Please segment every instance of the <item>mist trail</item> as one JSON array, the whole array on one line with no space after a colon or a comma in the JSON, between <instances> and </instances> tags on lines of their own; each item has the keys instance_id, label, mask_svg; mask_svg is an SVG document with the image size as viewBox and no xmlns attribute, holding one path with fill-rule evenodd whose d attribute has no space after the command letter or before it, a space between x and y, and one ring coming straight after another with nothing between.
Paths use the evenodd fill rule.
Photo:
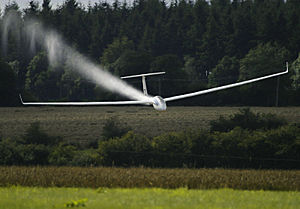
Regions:
<instances>
[{"instance_id":1,"label":"mist trail","mask_svg":"<svg viewBox=\"0 0 300 209\"><path fill-rule=\"evenodd\" d=\"M116 93L126 97L132 100L151 102L151 97L145 95L140 91L134 88L119 78L116 77L78 52L66 44L58 33L53 30L48 29L43 26L41 22L35 20L31 20L24 22L24 27L21 36L25 35L26 40L30 41L29 46L31 51L35 51L36 45L41 45L47 52L50 65L56 66L59 63L64 63L73 70L77 72L82 76L92 81L96 84L114 93ZM15 15L12 13L5 18L3 25L4 27L2 37L2 46L4 47L3 51L6 52L7 43L8 39L8 32L13 30L9 26L16 26L10 23L15 19ZM15 37L19 37L20 33L17 33Z\"/></svg>"},{"instance_id":2,"label":"mist trail","mask_svg":"<svg viewBox=\"0 0 300 209\"><path fill-rule=\"evenodd\" d=\"M64 43L56 32L51 31L44 35L45 38L44 43L48 52L49 62L54 65L65 60L65 64L78 72L83 76L88 79L108 90L115 93L118 93L126 97L134 100L145 101L150 101L149 97L146 96L141 92L132 87L122 80L114 76L107 71L103 69L98 65L95 64L87 58L82 55ZM35 31L35 35L39 37L40 29L36 30L28 30L31 31ZM39 40L39 38L34 40Z\"/></svg>"},{"instance_id":3,"label":"mist trail","mask_svg":"<svg viewBox=\"0 0 300 209\"><path fill-rule=\"evenodd\" d=\"M1 50L4 55L6 55L8 46L8 34L11 32L15 33L14 34L14 38L18 47L19 47L20 42L21 38L21 25L20 21L17 16L17 12L14 10L12 10L5 16L2 25L2 32L1 36L2 40L1 45L2 43L2 48Z\"/></svg>"}]
</instances>

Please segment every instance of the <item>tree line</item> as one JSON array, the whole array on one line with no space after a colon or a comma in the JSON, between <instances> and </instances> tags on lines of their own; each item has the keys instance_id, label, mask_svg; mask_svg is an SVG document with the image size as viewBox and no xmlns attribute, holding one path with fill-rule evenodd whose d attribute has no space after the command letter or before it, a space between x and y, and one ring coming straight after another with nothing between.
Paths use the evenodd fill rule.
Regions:
<instances>
[{"instance_id":1,"label":"tree line","mask_svg":"<svg viewBox=\"0 0 300 209\"><path fill-rule=\"evenodd\" d=\"M0 165L33 165L104 166L137 167L141 166L166 168L179 167L202 168L200 167L247 168L299 169L300 153L300 146L299 142L300 130L299 124L289 124L283 119L271 114L254 113L248 109L244 109L228 118L221 117L211 123L210 131L199 130L167 133L153 137L149 137L135 133L129 127L125 127L115 118L108 119L103 129L103 135L98 137L98 141L84 146L74 143L67 142L58 136L49 136L45 131L41 129L39 123L34 123L29 126L25 134L15 139L4 138L0 137Z\"/></svg>"},{"instance_id":2,"label":"tree line","mask_svg":"<svg viewBox=\"0 0 300 209\"><path fill-rule=\"evenodd\" d=\"M32 18L40 20L48 27L57 30L71 46L105 68L112 73L118 76L157 71L167 71L166 77L152 78L148 80L151 93L168 96L231 83L284 70L286 61L290 61L291 73L279 79L275 79L190 100L177 103L178 104L213 105L299 105L300 81L300 58L299 54L300 44L300 2L295 0L213 0L209 1L203 0L188 1L182 0L169 2L158 0L135 0L130 6L125 2L121 3L117 0L111 4L101 1L85 6L74 0L65 0L62 5L52 9L50 0L44 0L41 5L34 1L30 1L25 9L20 10L16 2L8 3L1 12L1 26L9 12L13 10L18 14L18 23L21 28L23 22ZM35 54L28 53L27 40L14 36L11 32L8 36L8 40L6 44L1 36L1 89L1 105L18 105L17 92L24 94L26 100L60 101L81 100L99 100L118 99L118 97L98 87L78 75L62 63L54 70L49 64L46 53L41 46ZM133 80L131 84L140 88L140 81ZM1 27L1 35L5 27Z\"/></svg>"}]
</instances>

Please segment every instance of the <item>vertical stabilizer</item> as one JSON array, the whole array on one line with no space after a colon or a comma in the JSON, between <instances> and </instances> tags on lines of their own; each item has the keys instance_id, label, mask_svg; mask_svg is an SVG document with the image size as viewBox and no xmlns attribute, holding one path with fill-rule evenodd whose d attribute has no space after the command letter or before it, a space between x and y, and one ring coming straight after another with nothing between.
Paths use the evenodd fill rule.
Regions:
<instances>
[{"instance_id":1,"label":"vertical stabilizer","mask_svg":"<svg viewBox=\"0 0 300 209\"><path fill-rule=\"evenodd\" d=\"M143 92L145 96L148 96L146 81L146 77L149 76L156 75L165 74L165 72L153 72L155 73L150 73L144 74L134 75L121 77L121 79L126 79L131 78L142 77L142 82Z\"/></svg>"},{"instance_id":2,"label":"vertical stabilizer","mask_svg":"<svg viewBox=\"0 0 300 209\"><path fill-rule=\"evenodd\" d=\"M142 76L142 82L144 95L147 96L148 95L147 90L146 81L146 77L144 76Z\"/></svg>"}]
</instances>

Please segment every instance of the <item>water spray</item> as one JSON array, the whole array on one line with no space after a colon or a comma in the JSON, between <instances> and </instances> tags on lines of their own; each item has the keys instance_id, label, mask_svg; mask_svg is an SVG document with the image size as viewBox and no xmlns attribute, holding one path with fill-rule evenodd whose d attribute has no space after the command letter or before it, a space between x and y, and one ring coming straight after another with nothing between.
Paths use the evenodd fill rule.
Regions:
<instances>
[{"instance_id":1,"label":"water spray","mask_svg":"<svg viewBox=\"0 0 300 209\"><path fill-rule=\"evenodd\" d=\"M59 63L64 63L73 70L77 72L82 76L111 92L119 94L133 100L142 101L152 101L151 97L145 95L140 91L132 87L122 80L114 76L99 65L96 64L66 44L58 33L53 30L44 27L41 22L35 20L32 20L24 22L24 33L22 33L30 42L29 46L31 51L35 53L36 46L41 45L47 52L48 57L50 65L55 66ZM9 31L14 31L9 27L11 26L15 27L15 24L10 23L16 18L16 14L14 12L10 12L5 19L3 24L4 28L4 32L2 36L2 45L5 52L7 49L8 35L7 35ZM18 38L19 34L16 34Z\"/></svg>"}]
</instances>

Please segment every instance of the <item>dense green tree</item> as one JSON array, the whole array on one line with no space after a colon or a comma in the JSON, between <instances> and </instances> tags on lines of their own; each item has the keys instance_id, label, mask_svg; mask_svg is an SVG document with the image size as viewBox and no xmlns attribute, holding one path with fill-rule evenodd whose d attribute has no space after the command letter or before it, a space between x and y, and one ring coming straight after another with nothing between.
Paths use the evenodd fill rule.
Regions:
<instances>
[{"instance_id":1,"label":"dense green tree","mask_svg":"<svg viewBox=\"0 0 300 209\"><path fill-rule=\"evenodd\" d=\"M239 79L244 80L266 75L277 72L281 72L285 67L285 63L290 56L288 51L284 48L275 43L274 44L270 42L266 44L260 44L254 49L250 50L248 54L240 61L240 74ZM252 101L256 104L267 105L274 105L275 103L276 84L276 79L272 79L267 81L262 82L248 85L241 88L244 95L248 95L248 101ZM286 85L284 82L281 82L281 86ZM286 81L283 78L282 81Z\"/></svg>"},{"instance_id":2,"label":"dense green tree","mask_svg":"<svg viewBox=\"0 0 300 209\"><path fill-rule=\"evenodd\" d=\"M145 24L140 27L144 27L142 36L141 37L139 41L138 49L141 50L145 50L152 53L154 55L159 54L160 50L164 50L162 46L157 44L164 44L162 38L163 40L164 36L161 26L162 27L161 21L164 19L163 15L165 14L166 6L163 2L158 1L160 0L150 0L143 3L145 4L143 10L140 15L141 19L144 23ZM138 15L140 14L135 14ZM160 33L162 34L157 34Z\"/></svg>"},{"instance_id":3,"label":"dense green tree","mask_svg":"<svg viewBox=\"0 0 300 209\"><path fill-rule=\"evenodd\" d=\"M235 57L230 57L226 56L222 58L222 59L212 71L210 75L209 76L209 86L219 86L227 84L236 82L238 80L239 76L239 60Z\"/></svg>"},{"instance_id":4,"label":"dense green tree","mask_svg":"<svg viewBox=\"0 0 300 209\"><path fill-rule=\"evenodd\" d=\"M1 98L0 102L0 106L9 106L16 105L18 96L17 93L17 82L16 78L17 78L16 74L10 66L10 65L0 59L0 98Z\"/></svg>"},{"instance_id":5,"label":"dense green tree","mask_svg":"<svg viewBox=\"0 0 300 209\"><path fill-rule=\"evenodd\" d=\"M240 4L238 4L236 9L234 10L233 15L233 24L234 28L233 37L233 42L235 50L235 55L238 59L243 58L254 45L256 43L253 43L255 39L255 22L253 19L252 13L253 7L252 1L248 0Z\"/></svg>"},{"instance_id":6,"label":"dense green tree","mask_svg":"<svg viewBox=\"0 0 300 209\"><path fill-rule=\"evenodd\" d=\"M210 73L208 76L208 86L211 87L215 87L237 82L237 81L239 77L239 60L235 57L224 56L216 66ZM214 103L217 105L224 104L239 104L239 93L238 88L233 88L235 89L231 89L222 91L215 93L214 99Z\"/></svg>"},{"instance_id":7,"label":"dense green tree","mask_svg":"<svg viewBox=\"0 0 300 209\"><path fill-rule=\"evenodd\" d=\"M287 18L287 33L288 35L285 40L285 45L291 52L293 57L295 58L298 56L300 45L300 5L300 1L288 0L286 3L286 10L285 10Z\"/></svg>"},{"instance_id":8,"label":"dense green tree","mask_svg":"<svg viewBox=\"0 0 300 209\"><path fill-rule=\"evenodd\" d=\"M249 53L241 60L240 75L239 79L249 79L251 78L282 71L284 68L286 62L289 58L289 52L285 48L280 46L276 43L269 42L265 44L260 44L255 48L249 51Z\"/></svg>"},{"instance_id":9,"label":"dense green tree","mask_svg":"<svg viewBox=\"0 0 300 209\"><path fill-rule=\"evenodd\" d=\"M146 52L141 52L128 50L123 53L119 58L112 66L116 75L131 75L140 74L145 72L149 72L150 66L151 60L152 62L152 55Z\"/></svg>"},{"instance_id":10,"label":"dense green tree","mask_svg":"<svg viewBox=\"0 0 300 209\"><path fill-rule=\"evenodd\" d=\"M104 31L105 22L107 17L106 16L107 13L109 8L107 8L106 4L97 3L96 2L94 7L89 7L88 13L89 21L91 26L90 33L91 42L89 46L89 53L94 59L98 59L102 54L103 53L103 49L110 43L104 43L104 41L102 38L102 34Z\"/></svg>"},{"instance_id":11,"label":"dense green tree","mask_svg":"<svg viewBox=\"0 0 300 209\"><path fill-rule=\"evenodd\" d=\"M60 82L57 82L57 87L59 90L60 98L62 98L67 101L78 101L83 100L85 101L94 99L94 92L95 84L91 82L88 81L80 76L75 72L67 66L66 65L60 69L64 72L63 73L60 78L61 78Z\"/></svg>"},{"instance_id":12,"label":"dense green tree","mask_svg":"<svg viewBox=\"0 0 300 209\"><path fill-rule=\"evenodd\" d=\"M9 63L18 61L18 86L21 90L28 89L27 70L31 68L33 57L38 56L43 47L37 45L35 52L29 54L29 39L23 35L26 21L32 17L42 21L46 29L54 29L61 33L67 43L96 62L100 62L114 73L125 75L136 73L143 73L151 70L152 58L159 59L170 54L176 55L178 59L176 62L181 70L170 70L169 75L174 74L169 79L173 79L171 83L163 82L167 89L173 89L174 79L182 79L175 85L182 90L196 90L205 86L208 81L208 72L212 72L225 56L234 57L239 60L248 59L252 51L259 51L255 47L260 46L273 47L283 49L282 54L287 51L291 55L284 59L296 60L299 53L300 35L300 5L298 1L290 0L231 0L198 0L194 1L181 0L168 3L161 0L136 0L130 6L125 2L121 3L117 0L113 3L101 2L90 4L86 7L76 0L66 0L56 8L52 8L52 0L44 0L39 7L37 1L30 1L22 14L16 2L7 3L0 18L2 24L1 31L1 42L2 58ZM47 88L48 93L32 92L38 97L57 99L79 98L75 94L88 94L90 98L96 94L102 98L110 96L75 76L76 83L67 82L68 72L64 75L64 63L60 63L62 71L56 74L47 67L42 67L39 73L39 87ZM278 63L283 60L268 56L274 52L266 52L261 55L254 57L247 68L241 67L240 80L261 75L254 68L258 69L256 63L268 63L263 66L259 64L261 69L273 68L278 70ZM295 104L295 92L287 82L280 80L280 86L284 85L286 92L281 92L287 97L284 101ZM239 104L260 104L255 101L263 99L255 96L258 91L249 91L252 103L242 99ZM69 87L72 94L66 93L67 89L59 87L60 82ZM273 99L268 98L264 105L271 104ZM228 104L225 100L219 99L218 104ZM182 81L187 78L182 76L182 72L186 72L188 80ZM48 79L57 79L57 85ZM266 81L266 86L274 85ZM244 90L242 95L247 95ZM189 84L183 86L183 82ZM264 61L268 59L270 63Z\"/></svg>"},{"instance_id":13,"label":"dense green tree","mask_svg":"<svg viewBox=\"0 0 300 209\"><path fill-rule=\"evenodd\" d=\"M26 91L37 98L41 99L42 100L46 100L50 98L57 98L59 97L60 89L58 85L59 79L61 75L60 71L56 70L49 66L47 54L45 52L41 52L35 56L31 61L28 66L26 76L26 80L25 87ZM51 89L51 91L48 90Z\"/></svg>"},{"instance_id":14,"label":"dense green tree","mask_svg":"<svg viewBox=\"0 0 300 209\"><path fill-rule=\"evenodd\" d=\"M108 68L114 64L121 56L123 53L129 50L134 50L134 46L133 42L126 37L116 38L111 44L110 43L107 47L103 52L103 54L101 58L100 57L101 64Z\"/></svg>"},{"instance_id":15,"label":"dense green tree","mask_svg":"<svg viewBox=\"0 0 300 209\"><path fill-rule=\"evenodd\" d=\"M129 166L138 166L143 165L150 166L151 164L149 161L149 152L151 152L151 141L147 137L136 134L130 131L123 136L119 138L114 138L107 141L100 141L98 151L100 155L100 158L102 162L102 165Z\"/></svg>"},{"instance_id":16,"label":"dense green tree","mask_svg":"<svg viewBox=\"0 0 300 209\"><path fill-rule=\"evenodd\" d=\"M59 146L56 146L53 150L48 156L49 162L52 165L60 166L65 165L71 165L72 160L75 155L77 149L74 146L61 143L60 142Z\"/></svg>"},{"instance_id":17,"label":"dense green tree","mask_svg":"<svg viewBox=\"0 0 300 209\"><path fill-rule=\"evenodd\" d=\"M294 61L290 67L290 72L291 86L290 86L288 94L289 94L289 100L287 103L295 105L300 103L300 97L298 96L300 93L300 53L298 57L295 61Z\"/></svg>"},{"instance_id":18,"label":"dense green tree","mask_svg":"<svg viewBox=\"0 0 300 209\"><path fill-rule=\"evenodd\" d=\"M40 75L48 70L48 67L49 65L47 56L45 52L41 52L38 54L32 59L27 68L26 79L25 88L26 90L31 92L37 96L38 96L39 88L38 86L37 88L37 83L38 83L40 79Z\"/></svg>"},{"instance_id":19,"label":"dense green tree","mask_svg":"<svg viewBox=\"0 0 300 209\"><path fill-rule=\"evenodd\" d=\"M179 78L183 78L184 74L184 71L181 69L183 65L178 56L174 54L167 54L165 55L156 57L151 64L151 71L155 72L158 71L162 71L166 72L166 78L170 79L173 78L177 79Z\"/></svg>"},{"instance_id":20,"label":"dense green tree","mask_svg":"<svg viewBox=\"0 0 300 209\"><path fill-rule=\"evenodd\" d=\"M33 18L37 18L37 17L39 13L39 3L33 0L31 0L29 3L29 7L25 8L24 11L25 14L24 18L25 22L27 18L29 19Z\"/></svg>"},{"instance_id":21,"label":"dense green tree","mask_svg":"<svg viewBox=\"0 0 300 209\"><path fill-rule=\"evenodd\" d=\"M182 93L179 91L185 88L187 84L184 79L186 78L186 76L185 71L181 70L183 65L178 56L174 54L167 54L165 55L159 56L155 58L151 64L151 71L154 72L158 72L162 71L167 73L163 76L163 81L161 85L161 94L164 96L168 96L180 93Z\"/></svg>"},{"instance_id":22,"label":"dense green tree","mask_svg":"<svg viewBox=\"0 0 300 209\"><path fill-rule=\"evenodd\" d=\"M256 36L257 36L259 42L261 42L265 43L269 41L274 41L273 37L275 37L273 34L277 33L275 25L275 14L277 14L273 11L276 11L273 4L271 3L267 3L268 1L261 3L257 8L256 18L257 26Z\"/></svg>"},{"instance_id":23,"label":"dense green tree","mask_svg":"<svg viewBox=\"0 0 300 209\"><path fill-rule=\"evenodd\" d=\"M70 41L72 46L82 52L87 52L86 45L87 47L90 43L89 32L89 27L87 23L88 19L84 11L84 8L81 8L81 5L75 0L66 0L60 8L56 10L56 21L59 22L59 28L60 30L63 34L65 38L66 38Z\"/></svg>"},{"instance_id":24,"label":"dense green tree","mask_svg":"<svg viewBox=\"0 0 300 209\"><path fill-rule=\"evenodd\" d=\"M294 90L296 90L300 89L300 52L299 55L297 59L293 62L291 67L292 73L293 73L291 77L292 81L292 88L293 86Z\"/></svg>"},{"instance_id":25,"label":"dense green tree","mask_svg":"<svg viewBox=\"0 0 300 209\"><path fill-rule=\"evenodd\" d=\"M51 4L50 6L51 0L43 0L42 7L42 15L46 14L46 12L49 16L51 9Z\"/></svg>"},{"instance_id":26,"label":"dense green tree","mask_svg":"<svg viewBox=\"0 0 300 209\"><path fill-rule=\"evenodd\" d=\"M190 56L185 56L184 59L184 65L183 70L189 79L193 80L194 79L199 79L200 77L200 76L197 70L197 62L195 58Z\"/></svg>"},{"instance_id":27,"label":"dense green tree","mask_svg":"<svg viewBox=\"0 0 300 209\"><path fill-rule=\"evenodd\" d=\"M202 41L204 33L205 33L206 29L206 25L209 14L209 6L207 1L205 0L199 0L197 1L196 1L194 6L190 5L192 8L193 19L193 23L189 29L188 28L187 34L189 39L188 46L189 50L190 50L188 54L193 57L197 52Z\"/></svg>"},{"instance_id":28,"label":"dense green tree","mask_svg":"<svg viewBox=\"0 0 300 209\"><path fill-rule=\"evenodd\" d=\"M201 72L201 65L197 59L193 57L189 56L185 56L184 59L184 65L182 69L183 69L184 73L186 76L185 82L186 86L185 92L191 92L198 91L201 89L206 89L208 84L207 79L209 72L210 71L202 71L202 73L198 73ZM196 97L192 99L192 104L193 103L202 105L201 101L203 97ZM190 103L191 103L191 100L190 100L186 102L188 103L183 103L184 105ZM182 85L183 81L181 84Z\"/></svg>"},{"instance_id":29,"label":"dense green tree","mask_svg":"<svg viewBox=\"0 0 300 209\"><path fill-rule=\"evenodd\" d=\"M43 23L49 26L49 25L53 25L54 24L53 19L53 13L51 5L50 6L51 0L43 0L42 7L40 14L41 20L42 18Z\"/></svg>"},{"instance_id":30,"label":"dense green tree","mask_svg":"<svg viewBox=\"0 0 300 209\"><path fill-rule=\"evenodd\" d=\"M206 69L212 69L223 56L224 52L223 53L224 47L222 41L221 33L222 33L221 29L220 24L215 16L217 13L212 11L208 19L207 25L207 29L204 35L203 34L203 39L198 58L205 66Z\"/></svg>"}]
</instances>

